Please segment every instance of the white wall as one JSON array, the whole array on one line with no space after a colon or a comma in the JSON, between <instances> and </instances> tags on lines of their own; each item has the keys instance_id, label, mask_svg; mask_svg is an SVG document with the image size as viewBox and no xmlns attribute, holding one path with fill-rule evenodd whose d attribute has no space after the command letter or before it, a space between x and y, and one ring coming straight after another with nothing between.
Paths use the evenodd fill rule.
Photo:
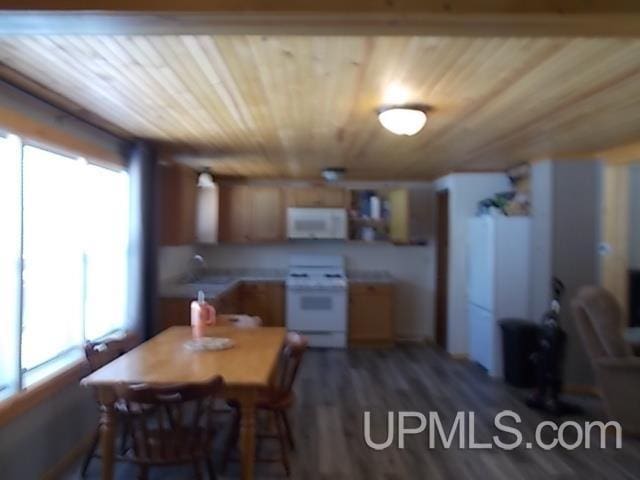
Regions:
<instances>
[{"instance_id":1,"label":"white wall","mask_svg":"<svg viewBox=\"0 0 640 480\"><path fill-rule=\"evenodd\" d=\"M552 222L553 214L552 210L553 200L553 165L551 161L546 160L532 164L530 185L531 191L531 215L532 219L531 230L531 246L532 250L530 267L531 277L531 285L530 311L533 319L538 319L548 310L551 298L550 280L552 276Z\"/></svg>"},{"instance_id":2,"label":"white wall","mask_svg":"<svg viewBox=\"0 0 640 480\"><path fill-rule=\"evenodd\" d=\"M204 256L210 268L231 269L287 269L289 256L293 254L340 254L345 256L348 270L356 270L367 271L382 270L389 272L396 280L396 305L395 312L396 332L397 338L419 340L433 337L434 283L434 251L432 242L427 246L396 246L384 244L369 245L360 243L350 244L342 242L295 242L273 245L224 245L209 247L202 247L196 250Z\"/></svg>"},{"instance_id":3,"label":"white wall","mask_svg":"<svg viewBox=\"0 0 640 480\"><path fill-rule=\"evenodd\" d=\"M468 355L468 332L467 295L467 233L468 219L476 214L478 202L499 192L509 191L512 187L506 175L501 173L460 173L446 176L436 181L436 189L441 190L445 189L449 190L449 249L447 351L455 355Z\"/></svg>"},{"instance_id":4,"label":"white wall","mask_svg":"<svg viewBox=\"0 0 640 480\"><path fill-rule=\"evenodd\" d=\"M531 258L532 284L532 316L537 320L549 308L551 276L556 276L565 283L566 290L562 304L561 323L567 334L565 377L567 383L583 385L593 381L590 363L583 350L582 344L571 315L570 302L581 286L599 284L599 262L597 251L600 233L601 189L602 171L600 162L586 159L582 160L543 161L533 165L531 182L532 196L532 240L533 250Z\"/></svg>"},{"instance_id":5,"label":"white wall","mask_svg":"<svg viewBox=\"0 0 640 480\"><path fill-rule=\"evenodd\" d=\"M174 280L188 271L190 262L195 252L194 245L181 245L179 246L167 246L159 248L158 257L158 279L159 283Z\"/></svg>"}]
</instances>

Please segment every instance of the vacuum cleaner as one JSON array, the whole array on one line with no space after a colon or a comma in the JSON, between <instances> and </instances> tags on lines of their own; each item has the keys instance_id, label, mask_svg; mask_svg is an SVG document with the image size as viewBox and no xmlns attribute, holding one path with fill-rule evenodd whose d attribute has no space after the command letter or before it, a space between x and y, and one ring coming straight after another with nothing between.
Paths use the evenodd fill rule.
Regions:
<instances>
[{"instance_id":1,"label":"vacuum cleaner","mask_svg":"<svg viewBox=\"0 0 640 480\"><path fill-rule=\"evenodd\" d=\"M567 336L561 326L560 317L560 303L566 286L555 276L552 280L552 288L553 296L549 310L542 317L538 333L538 350L532 354L531 359L536 369L537 387L525 403L531 408L544 411L556 416L576 414L582 412L579 407L564 401L560 397L563 384L563 366L565 355Z\"/></svg>"}]
</instances>

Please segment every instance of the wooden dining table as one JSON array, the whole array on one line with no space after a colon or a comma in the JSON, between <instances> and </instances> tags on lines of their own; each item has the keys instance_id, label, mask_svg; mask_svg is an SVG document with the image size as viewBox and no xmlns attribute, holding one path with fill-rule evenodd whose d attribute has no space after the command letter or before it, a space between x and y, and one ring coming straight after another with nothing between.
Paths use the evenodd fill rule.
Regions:
<instances>
[{"instance_id":1,"label":"wooden dining table","mask_svg":"<svg viewBox=\"0 0 640 480\"><path fill-rule=\"evenodd\" d=\"M98 401L103 405L100 422L100 445L102 461L102 480L112 480L114 472L116 415L114 407L116 399L114 385L146 383L152 385L185 384L202 384L210 382L216 376L221 376L225 381L224 397L238 401L241 412L240 438L241 470L241 479L249 480L254 477L256 434L255 429L256 403L260 390L268 387L275 372L286 333L285 329L280 327L239 328L224 321L222 326L210 327L206 332L207 336L227 337L233 340L234 346L230 349L218 351L191 351L184 346L191 337L191 328L187 326L174 326L164 331L98 370L83 379L82 385L96 389Z\"/></svg>"}]
</instances>

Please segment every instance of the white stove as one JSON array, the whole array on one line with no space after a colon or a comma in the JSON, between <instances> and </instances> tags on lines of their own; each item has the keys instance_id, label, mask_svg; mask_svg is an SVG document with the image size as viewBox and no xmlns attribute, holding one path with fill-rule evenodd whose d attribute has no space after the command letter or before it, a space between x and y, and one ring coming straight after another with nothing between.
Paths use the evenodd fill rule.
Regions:
<instances>
[{"instance_id":1,"label":"white stove","mask_svg":"<svg viewBox=\"0 0 640 480\"><path fill-rule=\"evenodd\" d=\"M290 259L289 271L286 282L287 312L287 328L301 333L308 337L311 346L342 348L346 347L347 317L347 283L343 257L330 255L292 255Z\"/></svg>"}]
</instances>

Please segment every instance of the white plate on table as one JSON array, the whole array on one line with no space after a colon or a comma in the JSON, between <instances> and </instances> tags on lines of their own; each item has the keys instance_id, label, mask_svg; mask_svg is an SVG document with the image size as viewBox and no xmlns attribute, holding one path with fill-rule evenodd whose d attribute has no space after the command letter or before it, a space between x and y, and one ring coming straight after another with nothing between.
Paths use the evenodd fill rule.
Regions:
<instances>
[{"instance_id":1,"label":"white plate on table","mask_svg":"<svg viewBox=\"0 0 640 480\"><path fill-rule=\"evenodd\" d=\"M188 350L195 351L215 351L224 350L234 347L234 342L230 338L220 337L204 337L196 339L191 339L185 342L185 346Z\"/></svg>"}]
</instances>

